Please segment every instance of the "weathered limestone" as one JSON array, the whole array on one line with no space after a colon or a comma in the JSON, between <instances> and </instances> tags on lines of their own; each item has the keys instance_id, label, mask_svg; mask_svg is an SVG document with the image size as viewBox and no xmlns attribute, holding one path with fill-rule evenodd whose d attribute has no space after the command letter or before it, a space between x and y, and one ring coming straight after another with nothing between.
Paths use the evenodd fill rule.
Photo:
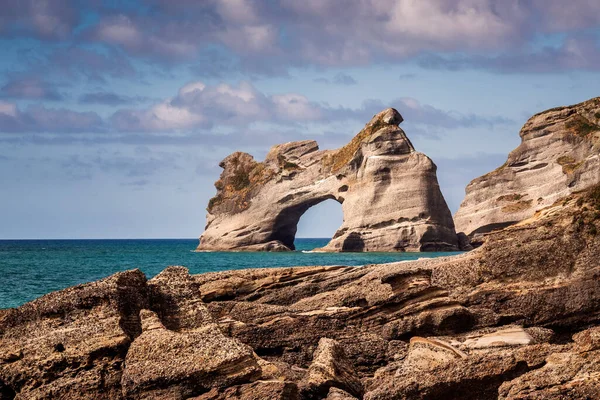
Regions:
<instances>
[{"instance_id":1,"label":"weathered limestone","mask_svg":"<svg viewBox=\"0 0 600 400\"><path fill-rule=\"evenodd\" d=\"M472 236L510 225L533 215L536 211L552 204L559 198L594 185L600 182L600 98L596 98L571 106L552 109L535 115L527 121L521 130L521 144L509 154L507 162L497 169L472 181L466 188L466 196L455 216L456 231Z\"/></svg>"},{"instance_id":2,"label":"weathered limestone","mask_svg":"<svg viewBox=\"0 0 600 400\"><path fill-rule=\"evenodd\" d=\"M350 143L338 150L320 151L315 141L292 142L272 147L264 162L256 162L249 154L237 152L224 159L220 165L224 170L216 183L217 195L209 202L206 228L197 250L258 250L279 251L293 249L298 220L309 208L327 199L333 199L342 204L344 222L324 251L407 251L458 250L458 242L452 218L438 185L435 164L424 154L417 152L398 124L402 122L401 115L395 109L387 109L376 115Z\"/></svg>"}]
</instances>

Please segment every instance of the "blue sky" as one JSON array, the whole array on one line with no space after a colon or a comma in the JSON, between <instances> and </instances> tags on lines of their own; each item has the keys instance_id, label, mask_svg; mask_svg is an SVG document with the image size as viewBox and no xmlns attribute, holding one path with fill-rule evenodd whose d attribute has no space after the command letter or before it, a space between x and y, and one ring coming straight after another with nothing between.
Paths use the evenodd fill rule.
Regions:
<instances>
[{"instance_id":1,"label":"blue sky","mask_svg":"<svg viewBox=\"0 0 600 400\"><path fill-rule=\"evenodd\" d=\"M531 114L556 106L576 103L600 95L600 2L593 0L393 0L348 0L342 8L337 0L76 1L62 0L0 0L0 238L130 238L197 237L202 233L208 199L216 193L213 184L220 172L218 162L231 152L241 149L261 160L272 145L293 140L316 139L323 149L341 147L378 111L392 105L406 118L402 126L418 150L428 154L438 166L438 177L449 206L454 213L464 196L464 187L472 179L502 164L510 150L519 145L519 129ZM321 237L330 236L341 223L341 208L336 202L326 202L308 211L300 222L298 236Z\"/></svg>"}]
</instances>

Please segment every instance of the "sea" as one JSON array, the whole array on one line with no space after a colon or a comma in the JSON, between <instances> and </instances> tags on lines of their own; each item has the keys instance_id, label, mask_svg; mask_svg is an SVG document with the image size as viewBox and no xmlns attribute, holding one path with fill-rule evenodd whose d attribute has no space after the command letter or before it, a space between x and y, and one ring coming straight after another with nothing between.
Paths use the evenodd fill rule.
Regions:
<instances>
[{"instance_id":1,"label":"sea","mask_svg":"<svg viewBox=\"0 0 600 400\"><path fill-rule=\"evenodd\" d=\"M138 268L150 279L169 265L184 265L193 274L217 271L253 268L318 265L342 265L355 266L451 255L456 253L441 252L435 253L320 253L311 251L328 243L328 238L296 238L296 251L277 253L255 252L194 252L199 239L50 240L0 240L0 309L16 307L50 292L103 278L120 271Z\"/></svg>"}]
</instances>

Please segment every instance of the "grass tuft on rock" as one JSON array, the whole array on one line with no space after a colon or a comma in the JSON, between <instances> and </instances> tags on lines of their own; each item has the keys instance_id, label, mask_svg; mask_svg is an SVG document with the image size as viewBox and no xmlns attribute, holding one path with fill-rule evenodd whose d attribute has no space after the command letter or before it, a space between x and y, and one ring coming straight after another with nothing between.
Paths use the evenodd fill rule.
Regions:
<instances>
[{"instance_id":1,"label":"grass tuft on rock","mask_svg":"<svg viewBox=\"0 0 600 400\"><path fill-rule=\"evenodd\" d=\"M592 133L600 130L600 126L587 120L586 118L578 114L576 114L566 122L566 128L573 132L576 135L582 137L587 137Z\"/></svg>"},{"instance_id":2,"label":"grass tuft on rock","mask_svg":"<svg viewBox=\"0 0 600 400\"><path fill-rule=\"evenodd\" d=\"M577 170L583 163L583 161L577 162L577 161L574 157L570 156L560 156L556 161L558 164L562 166L563 173L566 174L570 174Z\"/></svg>"},{"instance_id":3,"label":"grass tuft on rock","mask_svg":"<svg viewBox=\"0 0 600 400\"><path fill-rule=\"evenodd\" d=\"M250 184L249 174L245 171L241 170L237 170L232 178L231 182L235 190L241 190L249 186Z\"/></svg>"},{"instance_id":4,"label":"grass tuft on rock","mask_svg":"<svg viewBox=\"0 0 600 400\"><path fill-rule=\"evenodd\" d=\"M350 162L350 161L359 148L362 142L381 129L387 126L391 126L383 121L382 119L379 119L371 125L365 126L349 143L327 158L324 158L324 162L331 167L332 171L337 171Z\"/></svg>"}]
</instances>

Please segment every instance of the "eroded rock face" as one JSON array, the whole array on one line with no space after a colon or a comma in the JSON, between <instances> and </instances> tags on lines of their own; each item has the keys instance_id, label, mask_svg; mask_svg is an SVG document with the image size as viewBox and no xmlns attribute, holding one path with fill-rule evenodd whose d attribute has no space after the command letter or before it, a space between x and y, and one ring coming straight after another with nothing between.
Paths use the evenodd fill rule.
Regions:
<instances>
[{"instance_id":1,"label":"eroded rock face","mask_svg":"<svg viewBox=\"0 0 600 400\"><path fill-rule=\"evenodd\" d=\"M600 98L595 98L576 105L552 109L535 115L527 121L520 132L521 144L509 154L507 162L497 169L472 181L466 188L466 196L455 216L456 230L471 236L507 226L533 215L536 211L553 204L556 200L569 194L592 186L600 182Z\"/></svg>"},{"instance_id":2,"label":"eroded rock face","mask_svg":"<svg viewBox=\"0 0 600 400\"><path fill-rule=\"evenodd\" d=\"M251 349L238 341L225 336L214 323L196 329L174 332L166 329L152 311L142 310L143 333L132 344L127 354L126 365L122 380L123 391L127 398L144 399L185 399L213 388L222 388L249 381L260 377L261 370Z\"/></svg>"},{"instance_id":3,"label":"eroded rock face","mask_svg":"<svg viewBox=\"0 0 600 400\"><path fill-rule=\"evenodd\" d=\"M324 251L418 251L459 249L451 214L440 191L436 175L436 166L427 156L416 151L402 129L397 126L403 119L395 109L387 109L376 115L352 141L341 149L330 151L320 151L315 141L292 142L272 147L264 162L256 162L249 154L237 152L224 159L220 165L223 169L220 179L215 184L218 194L209 202L206 228L197 250L257 250L280 251L294 249L294 240L299 219L311 207L330 198L342 204L344 222Z\"/></svg>"},{"instance_id":4,"label":"eroded rock face","mask_svg":"<svg viewBox=\"0 0 600 400\"><path fill-rule=\"evenodd\" d=\"M562 199L519 224L491 233L480 248L459 256L359 267L329 266L226 271L192 276L183 267L171 267L149 281L138 271L124 272L101 281L54 293L16 309L0 312L0 399L111 399L314 399L495 399L598 398L600 375L600 234L600 187Z\"/></svg>"},{"instance_id":5,"label":"eroded rock face","mask_svg":"<svg viewBox=\"0 0 600 400\"><path fill-rule=\"evenodd\" d=\"M9 310L0 320L0 392L13 393L1 398L36 399L99 399L104 396L117 399L121 398L120 382L124 366L124 360L131 342L141 333L140 310L147 307L146 277L140 270L119 273L100 281L49 294L15 309Z\"/></svg>"}]
</instances>

